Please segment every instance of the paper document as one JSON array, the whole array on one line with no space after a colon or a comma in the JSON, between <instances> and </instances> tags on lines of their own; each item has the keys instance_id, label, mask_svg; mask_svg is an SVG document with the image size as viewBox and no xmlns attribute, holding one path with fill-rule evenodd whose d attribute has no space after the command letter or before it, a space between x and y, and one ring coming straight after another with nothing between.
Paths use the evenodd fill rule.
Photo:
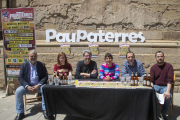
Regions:
<instances>
[{"instance_id":1,"label":"paper document","mask_svg":"<svg viewBox=\"0 0 180 120\"><path fill-rule=\"evenodd\" d=\"M164 95L156 92L156 96L158 99L160 104L164 104L165 99Z\"/></svg>"}]
</instances>

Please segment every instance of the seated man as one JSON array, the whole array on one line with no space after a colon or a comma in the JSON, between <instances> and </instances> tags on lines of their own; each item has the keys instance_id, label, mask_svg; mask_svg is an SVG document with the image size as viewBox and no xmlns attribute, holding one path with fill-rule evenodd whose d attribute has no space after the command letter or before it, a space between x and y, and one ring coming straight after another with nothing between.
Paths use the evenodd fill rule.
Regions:
<instances>
[{"instance_id":1,"label":"seated man","mask_svg":"<svg viewBox=\"0 0 180 120\"><path fill-rule=\"evenodd\" d=\"M132 51L128 51L130 52L127 52L126 57L127 60L123 63L122 70L122 75L120 76L125 77L125 74L129 74L130 77L132 73L133 72L135 76L136 71L139 77L144 76L145 72L145 71L141 62L135 59L135 56L133 52Z\"/></svg>"},{"instance_id":2,"label":"seated man","mask_svg":"<svg viewBox=\"0 0 180 120\"><path fill-rule=\"evenodd\" d=\"M171 100L172 89L171 88L173 81L173 74L174 76L173 66L171 64L164 62L164 53L161 51L157 51L155 54L155 58L157 62L158 63L152 66L150 71L151 77L151 86L154 87L155 91L159 93L164 94L165 100L165 102L162 108L161 112L164 119L166 119L166 115L167 115Z\"/></svg>"},{"instance_id":3,"label":"seated man","mask_svg":"<svg viewBox=\"0 0 180 120\"><path fill-rule=\"evenodd\" d=\"M87 78L92 78L96 79L98 75L97 65L96 62L91 60L91 58L92 52L88 50L84 50L86 51L83 51L83 54L84 60L78 62L77 65L76 69L75 76L76 79Z\"/></svg>"},{"instance_id":4,"label":"seated man","mask_svg":"<svg viewBox=\"0 0 180 120\"><path fill-rule=\"evenodd\" d=\"M42 86L47 82L48 76L46 68L44 63L37 61L37 52L35 50L31 50L28 55L29 59L29 61L25 63L22 64L20 72L19 77L20 86L16 89L15 95L16 107L17 116L16 116L15 120L20 120L24 118L25 117L24 112L24 108L23 95L27 94L31 92L35 92L36 91L42 93ZM44 100L43 93L42 95L42 108L45 119L49 119L49 118L53 119L53 116L48 117L46 114L46 112Z\"/></svg>"}]
</instances>

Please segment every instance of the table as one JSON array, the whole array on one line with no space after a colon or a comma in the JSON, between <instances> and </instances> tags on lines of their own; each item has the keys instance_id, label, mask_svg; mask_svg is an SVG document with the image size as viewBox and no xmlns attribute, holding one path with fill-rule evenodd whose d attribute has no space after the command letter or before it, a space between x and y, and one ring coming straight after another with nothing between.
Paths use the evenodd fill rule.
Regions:
<instances>
[{"instance_id":1,"label":"table","mask_svg":"<svg viewBox=\"0 0 180 120\"><path fill-rule=\"evenodd\" d=\"M62 86L46 85L43 87L43 91L45 102L47 113L48 116L56 114L65 114L75 116L77 117L88 118L96 120L156 120L158 117L158 107L155 93L154 89L124 89L102 88L77 88L74 86Z\"/></svg>"}]
</instances>

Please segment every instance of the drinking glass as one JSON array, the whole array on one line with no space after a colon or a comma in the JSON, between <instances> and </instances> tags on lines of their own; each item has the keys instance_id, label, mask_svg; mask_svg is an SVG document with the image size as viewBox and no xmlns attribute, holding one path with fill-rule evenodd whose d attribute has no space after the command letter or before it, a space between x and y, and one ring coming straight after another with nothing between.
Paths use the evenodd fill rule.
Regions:
<instances>
[{"instance_id":1,"label":"drinking glass","mask_svg":"<svg viewBox=\"0 0 180 120\"><path fill-rule=\"evenodd\" d=\"M68 77L68 84L71 84L72 78L72 76L70 74Z\"/></svg>"},{"instance_id":2,"label":"drinking glass","mask_svg":"<svg viewBox=\"0 0 180 120\"><path fill-rule=\"evenodd\" d=\"M55 86L59 85L59 78L56 77L54 78Z\"/></svg>"},{"instance_id":3,"label":"drinking glass","mask_svg":"<svg viewBox=\"0 0 180 120\"><path fill-rule=\"evenodd\" d=\"M53 76L52 75L48 75L49 85L53 85Z\"/></svg>"},{"instance_id":4,"label":"drinking glass","mask_svg":"<svg viewBox=\"0 0 180 120\"><path fill-rule=\"evenodd\" d=\"M125 74L126 79L128 76L129 78L129 74Z\"/></svg>"},{"instance_id":5,"label":"drinking glass","mask_svg":"<svg viewBox=\"0 0 180 120\"><path fill-rule=\"evenodd\" d=\"M125 77L121 77L120 80L121 78L121 86L124 87L125 79Z\"/></svg>"},{"instance_id":6,"label":"drinking glass","mask_svg":"<svg viewBox=\"0 0 180 120\"><path fill-rule=\"evenodd\" d=\"M143 86L143 77L139 77L139 86Z\"/></svg>"},{"instance_id":7,"label":"drinking glass","mask_svg":"<svg viewBox=\"0 0 180 120\"><path fill-rule=\"evenodd\" d=\"M126 86L129 87L130 85L130 77L127 77L126 80Z\"/></svg>"}]
</instances>

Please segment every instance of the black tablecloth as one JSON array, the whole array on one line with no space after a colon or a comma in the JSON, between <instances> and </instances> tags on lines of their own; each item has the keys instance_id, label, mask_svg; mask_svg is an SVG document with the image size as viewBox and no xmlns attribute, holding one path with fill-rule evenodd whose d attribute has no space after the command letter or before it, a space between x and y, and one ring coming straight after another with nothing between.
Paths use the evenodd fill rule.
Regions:
<instances>
[{"instance_id":1,"label":"black tablecloth","mask_svg":"<svg viewBox=\"0 0 180 120\"><path fill-rule=\"evenodd\" d=\"M156 96L154 90L152 89L124 89L102 88L77 88L74 86L63 86L45 85L43 88L43 93L44 95L46 108L48 116L56 114L65 114L80 117L88 118L96 120L156 120L158 115L157 112L158 112Z\"/></svg>"}]
</instances>

